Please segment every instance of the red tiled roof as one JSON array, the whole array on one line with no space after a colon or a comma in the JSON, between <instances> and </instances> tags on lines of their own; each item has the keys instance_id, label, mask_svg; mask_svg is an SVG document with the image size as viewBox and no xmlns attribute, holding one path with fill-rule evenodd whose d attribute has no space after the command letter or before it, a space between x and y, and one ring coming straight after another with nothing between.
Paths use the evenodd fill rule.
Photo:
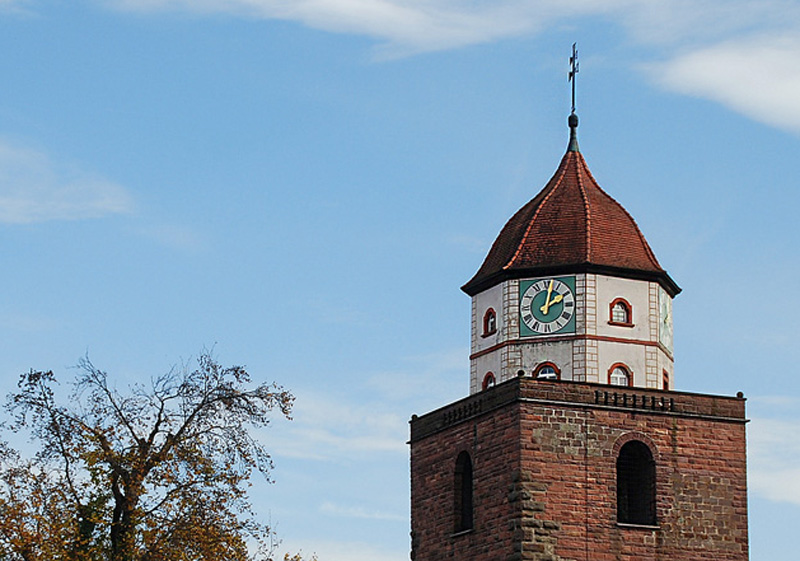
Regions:
<instances>
[{"instance_id":1,"label":"red tiled roof","mask_svg":"<svg viewBox=\"0 0 800 561\"><path fill-rule=\"evenodd\" d=\"M590 172L580 151L570 149L563 158L555 174L542 191L518 211L505 225L477 273L461 290L473 295L508 278L575 272L604 272L610 275L655 280L674 296L680 289L662 268L631 215L617 202L600 188Z\"/></svg>"}]
</instances>

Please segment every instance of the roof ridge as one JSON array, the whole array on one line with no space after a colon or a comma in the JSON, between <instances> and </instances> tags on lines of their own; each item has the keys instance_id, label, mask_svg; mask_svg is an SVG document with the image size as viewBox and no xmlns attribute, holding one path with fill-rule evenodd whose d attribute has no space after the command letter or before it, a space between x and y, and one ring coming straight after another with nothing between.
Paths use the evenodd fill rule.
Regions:
<instances>
[{"instance_id":1,"label":"roof ridge","mask_svg":"<svg viewBox=\"0 0 800 561\"><path fill-rule=\"evenodd\" d=\"M552 184L553 186L537 207L532 217L529 222L513 256L501 269L509 269L515 262L522 250L533 226L539 214L544 206L562 182L563 177L566 173L567 166L567 159L570 153L569 151L562 159L561 163L553 178L549 184Z\"/></svg>"},{"instance_id":2,"label":"roof ridge","mask_svg":"<svg viewBox=\"0 0 800 561\"><path fill-rule=\"evenodd\" d=\"M586 252L585 254L586 262L590 262L592 254L592 237L591 233L592 225L592 217L591 208L589 204L588 198L580 172L580 169L576 169L576 178L583 202L584 209L586 216ZM578 163L582 169L588 171L588 167L582 155L578 152ZM592 182L596 184L596 180Z\"/></svg>"},{"instance_id":3,"label":"roof ridge","mask_svg":"<svg viewBox=\"0 0 800 561\"><path fill-rule=\"evenodd\" d=\"M592 182L599 192L619 208L631 221L634 227L636 233L645 250L647 255L653 266L659 270L663 270L647 240L645 238L634 217L628 212L626 208L613 197L604 190L593 176L584 158L581 155L582 165L583 169L588 175ZM587 233L589 227L587 223Z\"/></svg>"}]
</instances>

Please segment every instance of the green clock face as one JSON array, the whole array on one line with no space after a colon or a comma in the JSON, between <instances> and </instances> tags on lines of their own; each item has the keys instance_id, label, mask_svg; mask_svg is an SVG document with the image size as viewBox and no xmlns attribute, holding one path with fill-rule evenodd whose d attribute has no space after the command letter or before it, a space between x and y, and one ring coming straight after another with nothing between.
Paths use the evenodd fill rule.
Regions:
<instances>
[{"instance_id":1,"label":"green clock face","mask_svg":"<svg viewBox=\"0 0 800 561\"><path fill-rule=\"evenodd\" d=\"M575 277L561 277L524 281L520 281L520 336L534 336L567 333L575 333L575 298L574 293Z\"/></svg>"}]
</instances>

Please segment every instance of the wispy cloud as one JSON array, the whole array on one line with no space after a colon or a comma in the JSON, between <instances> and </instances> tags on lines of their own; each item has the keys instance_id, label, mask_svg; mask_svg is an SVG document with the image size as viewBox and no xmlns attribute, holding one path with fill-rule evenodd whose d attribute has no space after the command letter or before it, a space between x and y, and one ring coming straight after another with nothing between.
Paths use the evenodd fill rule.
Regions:
<instances>
[{"instance_id":1,"label":"wispy cloud","mask_svg":"<svg viewBox=\"0 0 800 561\"><path fill-rule=\"evenodd\" d=\"M224 12L259 18L297 21L313 28L334 32L367 35L383 41L382 51L396 55L453 48L527 33L543 24L550 13L562 11L559 3L552 0L528 3L517 1L501 1L491 4L458 2L454 0L296 0L289 2L282 0L106 0L119 9L138 11L177 10L205 13Z\"/></svg>"},{"instance_id":2,"label":"wispy cloud","mask_svg":"<svg viewBox=\"0 0 800 561\"><path fill-rule=\"evenodd\" d=\"M634 0L628 2L616 2L607 13L611 21L619 22L633 39L642 44L692 49L702 45L715 44L735 36L742 37L767 29L771 30L796 28L800 23L800 8L794 0L654 0L646 2Z\"/></svg>"},{"instance_id":3,"label":"wispy cloud","mask_svg":"<svg viewBox=\"0 0 800 561\"><path fill-rule=\"evenodd\" d=\"M376 511L372 510L363 506L341 505L329 502L325 502L320 507L320 512L340 517L374 520L384 520L403 521L408 519L407 513L391 513Z\"/></svg>"},{"instance_id":4,"label":"wispy cloud","mask_svg":"<svg viewBox=\"0 0 800 561\"><path fill-rule=\"evenodd\" d=\"M352 461L354 457L384 453L406 455L407 420L405 416L379 405L345 400L339 397L300 391L297 396L292 422L273 427L269 433L271 448L279 455L296 458L331 461Z\"/></svg>"},{"instance_id":5,"label":"wispy cloud","mask_svg":"<svg viewBox=\"0 0 800 561\"><path fill-rule=\"evenodd\" d=\"M408 423L412 405L426 408L419 413L466 395L468 374L467 350L459 348L408 358L408 370L378 373L368 378L361 389L350 385L348 391L335 394L298 390L292 421L271 426L269 433L270 448L278 455L295 458L319 461L350 462L354 459L388 454L394 457L407 456ZM461 384L454 386L454 378Z\"/></svg>"},{"instance_id":6,"label":"wispy cloud","mask_svg":"<svg viewBox=\"0 0 800 561\"><path fill-rule=\"evenodd\" d=\"M0 139L0 222L10 224L21 224L60 220L73 220L102 217L106 215L132 212L134 200L123 187L98 175L70 165L56 162L43 152L17 146Z\"/></svg>"},{"instance_id":7,"label":"wispy cloud","mask_svg":"<svg viewBox=\"0 0 800 561\"><path fill-rule=\"evenodd\" d=\"M99 0L120 10L145 12L176 11L199 13L229 13L245 17L295 21L312 28L339 33L359 34L375 38L377 57L393 57L460 47L522 36L532 36L545 29L567 24L576 28L576 36L580 37L580 26L596 22L597 18L620 27L634 44L646 47L640 55L651 61L646 67L655 83L671 90L712 100L763 123L800 132L800 62L800 4L793 0L573 0L500 0L493 2L446 0L235 0Z\"/></svg>"},{"instance_id":8,"label":"wispy cloud","mask_svg":"<svg viewBox=\"0 0 800 561\"><path fill-rule=\"evenodd\" d=\"M754 418L748 428L748 437L749 485L750 491L772 501L787 502L800 505L800 441L796 438L800 429L800 419L789 420Z\"/></svg>"},{"instance_id":9,"label":"wispy cloud","mask_svg":"<svg viewBox=\"0 0 800 561\"><path fill-rule=\"evenodd\" d=\"M776 36L772 35L740 38L690 52L663 63L651 65L649 69L654 79L663 86L680 93L709 99L720 103L757 121L770 125L800 132L800 104L796 103L800 95L800 41L795 30L792 35Z\"/></svg>"},{"instance_id":10,"label":"wispy cloud","mask_svg":"<svg viewBox=\"0 0 800 561\"><path fill-rule=\"evenodd\" d=\"M297 21L311 27L334 32L364 34L384 41L386 46L413 51L427 51L445 49L535 33L555 24L581 25L576 18L598 16L621 25L640 42L654 44L695 43L713 43L735 34L749 33L758 28L784 28L800 21L800 8L791 0L657 0L646 2L638 0L500 0L493 2L466 2L458 0L296 0L289 2L282 0L104 0L108 4L122 10L146 12L169 10L205 13L232 13L248 17Z\"/></svg>"}]
</instances>

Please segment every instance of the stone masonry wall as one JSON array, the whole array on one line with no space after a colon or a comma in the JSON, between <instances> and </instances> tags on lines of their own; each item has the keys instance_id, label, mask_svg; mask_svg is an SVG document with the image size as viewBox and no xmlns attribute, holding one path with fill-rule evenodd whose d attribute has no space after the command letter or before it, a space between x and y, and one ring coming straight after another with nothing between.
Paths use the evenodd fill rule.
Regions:
<instances>
[{"instance_id":1,"label":"stone masonry wall","mask_svg":"<svg viewBox=\"0 0 800 561\"><path fill-rule=\"evenodd\" d=\"M510 525L511 510L505 495L510 483L509 473L517 470L519 454L518 411L514 408L506 408L454 425L447 431L414 443L411 450L412 494L412 560L469 560L474 559L504 561L511 555L514 535ZM482 482L474 487L474 530L455 535L455 500L454 496L456 459L463 450L469 453L473 463L473 482Z\"/></svg>"},{"instance_id":2,"label":"stone masonry wall","mask_svg":"<svg viewBox=\"0 0 800 561\"><path fill-rule=\"evenodd\" d=\"M748 557L744 399L648 390L620 392L606 385L549 382L520 378L412 420L411 455L412 489L412 548L415 561L461 560L480 561L651 561L746 561ZM656 463L657 497L657 526L618 525L616 518L616 458L622 445L633 439L649 445ZM470 452L474 464L475 528L469 532L454 536L454 462L462 449Z\"/></svg>"}]
</instances>

